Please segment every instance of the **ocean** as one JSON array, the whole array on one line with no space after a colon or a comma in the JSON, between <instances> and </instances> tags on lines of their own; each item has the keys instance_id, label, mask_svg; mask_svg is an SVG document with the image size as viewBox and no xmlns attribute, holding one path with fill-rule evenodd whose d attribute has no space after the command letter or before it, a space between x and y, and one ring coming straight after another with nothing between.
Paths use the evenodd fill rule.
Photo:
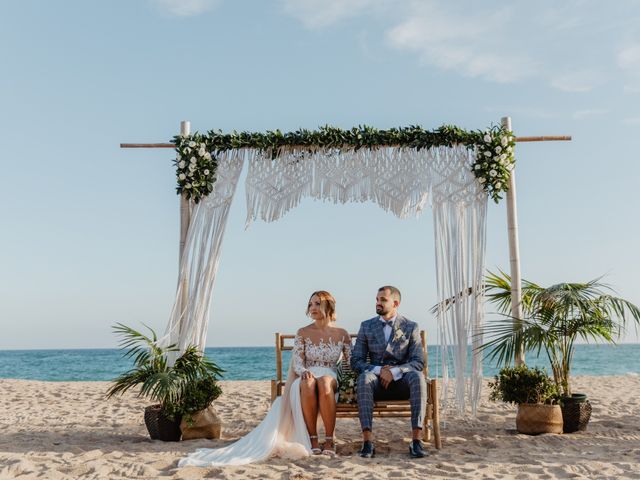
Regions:
<instances>
[{"instance_id":1,"label":"ocean","mask_svg":"<svg viewBox=\"0 0 640 480\"><path fill-rule=\"evenodd\" d=\"M131 360L122 358L122 352L117 349L79 349L55 350L10 350L0 351L0 378L5 378L56 381L109 381L132 367ZM640 344L621 344L619 345L577 345L572 368L572 375L605 375L640 374ZM267 380L275 378L275 349L271 347L222 347L205 349L205 355L225 370L223 380ZM440 371L438 346L428 346L429 371L431 376L439 376ZM550 374L547 357L537 357L529 351L527 358L527 365L545 367ZM500 368L485 360L483 367L484 376L494 376ZM290 356L290 352L284 352L283 363L286 369Z\"/></svg>"}]
</instances>

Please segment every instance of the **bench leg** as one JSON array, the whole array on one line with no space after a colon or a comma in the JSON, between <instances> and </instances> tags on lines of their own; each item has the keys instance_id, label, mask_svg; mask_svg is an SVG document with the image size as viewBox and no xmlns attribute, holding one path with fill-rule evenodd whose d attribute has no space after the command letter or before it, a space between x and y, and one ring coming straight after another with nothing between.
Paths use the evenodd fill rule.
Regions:
<instances>
[{"instance_id":1,"label":"bench leg","mask_svg":"<svg viewBox=\"0 0 640 480\"><path fill-rule=\"evenodd\" d=\"M273 403L274 402L276 397L277 397L277 381L275 380L271 380L271 403Z\"/></svg>"},{"instance_id":2,"label":"bench leg","mask_svg":"<svg viewBox=\"0 0 640 480\"><path fill-rule=\"evenodd\" d=\"M439 401L437 383L437 379L432 379L429 387L432 400L433 412L432 419L434 442L436 449L441 449L442 445L440 432L439 411Z\"/></svg>"},{"instance_id":3,"label":"bench leg","mask_svg":"<svg viewBox=\"0 0 640 480\"><path fill-rule=\"evenodd\" d=\"M423 441L427 442L431 442L431 430L433 410L430 399L428 402L424 421L423 430Z\"/></svg>"}]
</instances>

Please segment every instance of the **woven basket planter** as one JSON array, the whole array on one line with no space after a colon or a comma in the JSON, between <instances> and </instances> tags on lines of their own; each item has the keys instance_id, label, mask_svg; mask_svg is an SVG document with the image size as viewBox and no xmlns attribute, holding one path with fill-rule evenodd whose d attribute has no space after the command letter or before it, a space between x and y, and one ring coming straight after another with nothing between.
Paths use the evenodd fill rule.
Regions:
<instances>
[{"instance_id":1,"label":"woven basket planter","mask_svg":"<svg viewBox=\"0 0 640 480\"><path fill-rule=\"evenodd\" d=\"M561 398L562 412L564 424L564 433L571 433L586 430L592 411L592 407L590 403L586 398L586 395L574 395L573 397L565 398Z\"/></svg>"},{"instance_id":2,"label":"woven basket planter","mask_svg":"<svg viewBox=\"0 0 640 480\"><path fill-rule=\"evenodd\" d=\"M163 441L180 441L181 435L180 425L181 419L177 419L173 421L167 418L162 414L160 405L152 405L145 408L144 420L151 439L157 439Z\"/></svg>"},{"instance_id":3,"label":"woven basket planter","mask_svg":"<svg viewBox=\"0 0 640 480\"><path fill-rule=\"evenodd\" d=\"M516 427L518 432L521 433L533 435L545 433L563 433L563 421L561 409L559 405L533 404L519 404L516 419Z\"/></svg>"}]
</instances>

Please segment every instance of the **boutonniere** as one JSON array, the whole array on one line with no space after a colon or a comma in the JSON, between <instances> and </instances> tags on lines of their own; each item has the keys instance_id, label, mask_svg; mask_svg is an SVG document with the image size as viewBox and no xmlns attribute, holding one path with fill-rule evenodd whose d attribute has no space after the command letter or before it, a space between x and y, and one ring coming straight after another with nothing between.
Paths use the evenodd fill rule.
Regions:
<instances>
[{"instance_id":1,"label":"boutonniere","mask_svg":"<svg viewBox=\"0 0 640 480\"><path fill-rule=\"evenodd\" d=\"M393 341L397 341L402 339L404 338L404 334L403 331L399 328L397 329L396 330L393 339Z\"/></svg>"}]
</instances>

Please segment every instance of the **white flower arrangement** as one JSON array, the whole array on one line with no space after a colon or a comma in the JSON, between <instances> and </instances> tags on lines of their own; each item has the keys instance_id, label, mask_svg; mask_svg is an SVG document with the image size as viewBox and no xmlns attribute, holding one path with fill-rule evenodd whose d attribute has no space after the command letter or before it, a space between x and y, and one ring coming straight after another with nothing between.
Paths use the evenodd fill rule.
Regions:
<instances>
[{"instance_id":1,"label":"white flower arrangement","mask_svg":"<svg viewBox=\"0 0 640 480\"><path fill-rule=\"evenodd\" d=\"M192 135L183 137L175 137L176 149L176 158L174 162L176 167L176 171L177 185L176 189L178 194L184 194L187 198L192 199L197 203L204 197L212 192L217 164L217 159L211 153L208 144L208 137L197 133Z\"/></svg>"},{"instance_id":2,"label":"white flower arrangement","mask_svg":"<svg viewBox=\"0 0 640 480\"><path fill-rule=\"evenodd\" d=\"M476 161L472 167L472 170L485 191L491 196L496 203L502 198L501 193L507 191L510 176L515 164L514 152L515 142L515 138L512 132L498 126L494 126L482 133L482 143L477 144L477 157Z\"/></svg>"},{"instance_id":3,"label":"white flower arrangement","mask_svg":"<svg viewBox=\"0 0 640 480\"><path fill-rule=\"evenodd\" d=\"M396 342L404 338L404 332L399 328L398 327L395 331L394 338L393 336L393 341Z\"/></svg>"}]
</instances>

